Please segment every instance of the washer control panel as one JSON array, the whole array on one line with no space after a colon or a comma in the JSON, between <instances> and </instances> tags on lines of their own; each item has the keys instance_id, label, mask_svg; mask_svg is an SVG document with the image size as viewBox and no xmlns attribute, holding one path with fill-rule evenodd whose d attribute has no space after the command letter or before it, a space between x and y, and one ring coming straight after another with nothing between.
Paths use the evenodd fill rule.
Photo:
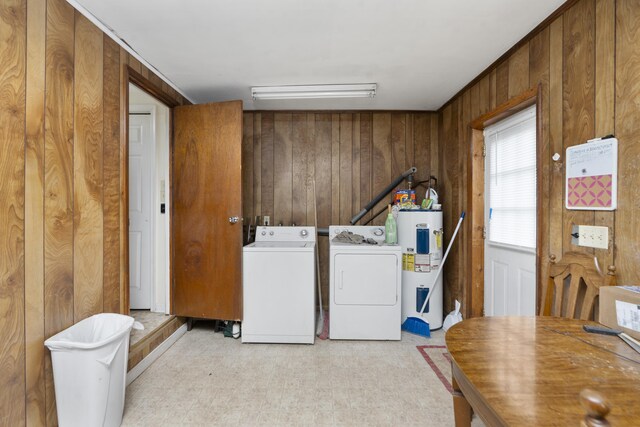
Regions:
<instances>
[{"instance_id":1,"label":"washer control panel","mask_svg":"<svg viewBox=\"0 0 640 427\"><path fill-rule=\"evenodd\" d=\"M299 226L258 226L256 232L256 241L269 241L282 242L303 241L316 242L316 232L315 227Z\"/></svg>"}]
</instances>

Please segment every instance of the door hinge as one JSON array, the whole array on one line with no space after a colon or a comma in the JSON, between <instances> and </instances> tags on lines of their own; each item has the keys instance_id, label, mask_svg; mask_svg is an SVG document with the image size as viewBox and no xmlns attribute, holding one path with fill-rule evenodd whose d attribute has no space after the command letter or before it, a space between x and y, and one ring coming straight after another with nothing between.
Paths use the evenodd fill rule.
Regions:
<instances>
[{"instance_id":1,"label":"door hinge","mask_svg":"<svg viewBox=\"0 0 640 427\"><path fill-rule=\"evenodd\" d=\"M482 232L482 238L485 239L486 239L487 231L486 227L483 227Z\"/></svg>"},{"instance_id":2,"label":"door hinge","mask_svg":"<svg viewBox=\"0 0 640 427\"><path fill-rule=\"evenodd\" d=\"M486 157L486 143L483 143L482 148L482 157Z\"/></svg>"}]
</instances>

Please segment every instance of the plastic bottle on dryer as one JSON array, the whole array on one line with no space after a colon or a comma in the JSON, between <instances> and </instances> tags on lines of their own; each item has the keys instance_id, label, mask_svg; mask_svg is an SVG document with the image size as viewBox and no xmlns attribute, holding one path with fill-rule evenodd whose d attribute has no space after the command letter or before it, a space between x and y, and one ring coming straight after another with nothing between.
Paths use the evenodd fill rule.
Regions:
<instances>
[{"instance_id":1,"label":"plastic bottle on dryer","mask_svg":"<svg viewBox=\"0 0 640 427\"><path fill-rule=\"evenodd\" d=\"M385 243L390 244L397 244L397 224L395 219L392 214L391 205L388 205L388 215L385 224Z\"/></svg>"}]
</instances>

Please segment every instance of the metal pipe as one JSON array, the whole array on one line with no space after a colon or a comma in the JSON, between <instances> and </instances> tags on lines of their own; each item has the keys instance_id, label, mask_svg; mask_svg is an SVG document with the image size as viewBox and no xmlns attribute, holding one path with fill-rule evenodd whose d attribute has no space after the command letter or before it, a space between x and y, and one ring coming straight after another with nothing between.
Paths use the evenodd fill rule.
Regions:
<instances>
[{"instance_id":1,"label":"metal pipe","mask_svg":"<svg viewBox=\"0 0 640 427\"><path fill-rule=\"evenodd\" d=\"M357 222L371 209L381 200L388 194L399 184L405 179L411 175L417 172L417 167L412 167L399 176L390 184L375 197L356 215L351 219L350 223L353 225Z\"/></svg>"}]
</instances>

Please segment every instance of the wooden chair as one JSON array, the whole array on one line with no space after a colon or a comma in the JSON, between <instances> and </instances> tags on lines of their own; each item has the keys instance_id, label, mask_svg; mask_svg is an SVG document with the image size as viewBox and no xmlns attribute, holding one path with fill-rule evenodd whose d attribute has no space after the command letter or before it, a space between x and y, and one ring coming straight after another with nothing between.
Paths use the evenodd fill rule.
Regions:
<instances>
[{"instance_id":1,"label":"wooden chair","mask_svg":"<svg viewBox=\"0 0 640 427\"><path fill-rule=\"evenodd\" d=\"M607 274L603 274L598 270L593 256L582 253L569 252L564 254L562 260L556 261L555 255L550 255L549 279L543 283L541 296L540 315L547 315L585 320L592 320L596 300L601 286L610 286L616 284L615 267L609 265Z\"/></svg>"}]
</instances>

